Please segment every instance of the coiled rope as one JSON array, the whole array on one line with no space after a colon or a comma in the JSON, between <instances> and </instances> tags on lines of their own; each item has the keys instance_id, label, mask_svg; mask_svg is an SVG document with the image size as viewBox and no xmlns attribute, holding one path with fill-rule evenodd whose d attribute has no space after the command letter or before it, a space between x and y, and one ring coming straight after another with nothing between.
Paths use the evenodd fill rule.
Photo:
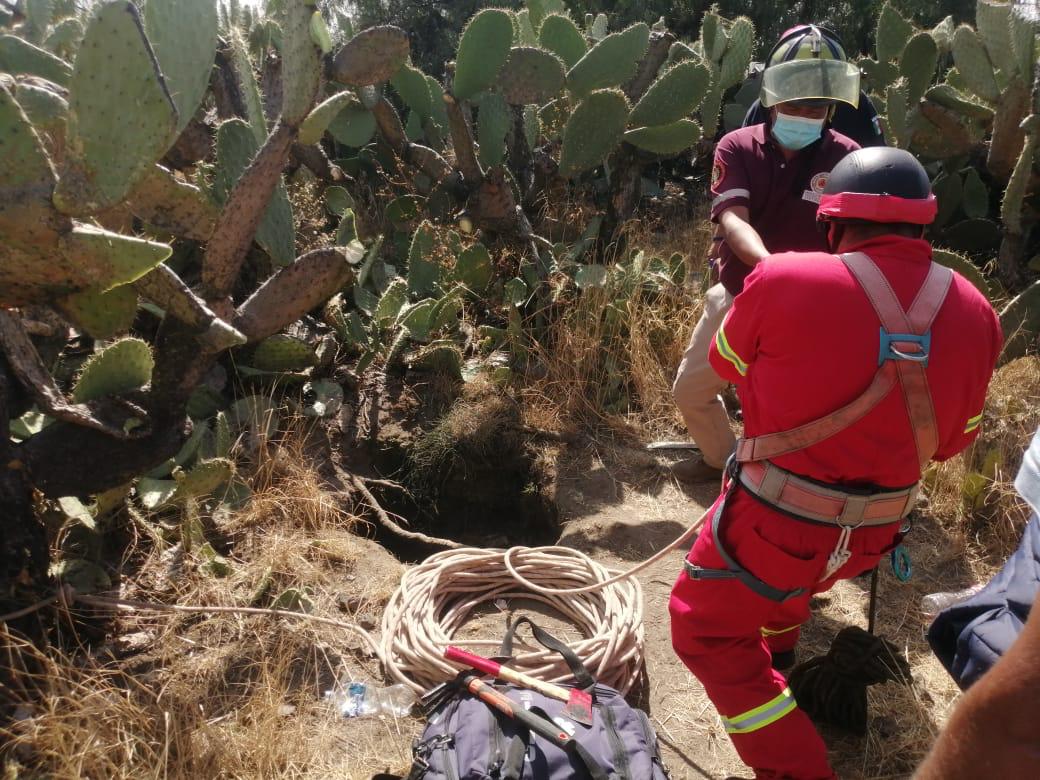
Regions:
<instances>
[{"instance_id":1,"label":"coiled rope","mask_svg":"<svg viewBox=\"0 0 1040 780\"><path fill-rule=\"evenodd\" d=\"M457 674L458 669L442 658L443 649L450 644L491 648L485 655L495 655L501 641L488 639L464 639L454 636L479 606L502 599L521 598L542 602L557 611L582 633L583 638L569 645L598 680L626 694L640 676L643 657L643 594L636 575L691 539L708 518L710 509L670 544L630 570L609 569L578 550L560 546L499 549L463 548L439 552L406 572L383 614L379 655L387 673L418 693ZM567 683L572 676L563 659L553 651L540 648L516 653L509 666L545 680Z\"/></svg>"}]
</instances>

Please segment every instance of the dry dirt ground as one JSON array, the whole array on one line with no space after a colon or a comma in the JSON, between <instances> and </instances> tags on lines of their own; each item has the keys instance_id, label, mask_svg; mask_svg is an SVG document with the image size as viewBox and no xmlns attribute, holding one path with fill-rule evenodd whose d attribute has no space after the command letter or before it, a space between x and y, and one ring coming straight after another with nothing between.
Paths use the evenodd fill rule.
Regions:
<instances>
[{"instance_id":1,"label":"dry dirt ground","mask_svg":"<svg viewBox=\"0 0 1040 780\"><path fill-rule=\"evenodd\" d=\"M926 517L920 520L907 541L915 562L912 581L901 585L886 567L881 576L878 632L906 649L916 680L911 688L890 684L870 690L870 723L867 737L859 738L823 731L838 775L849 780L908 777L929 746L955 698L957 690L922 638L925 624L919 610L920 597L929 592L961 588L970 582L960 545ZM561 544L578 548L609 567L628 568L645 559L680 535L716 496L714 484L685 490L664 474L649 452L629 446L590 446L569 453L561 460L557 498L561 515ZM735 753L704 690L671 652L666 602L684 553L677 550L639 575L645 601L645 653L649 684L649 711L660 738L666 765L674 778L720 778L751 775ZM816 600L812 621L806 626L799 649L799 660L825 652L837 630L851 623L866 627L869 577L842 583ZM400 758L421 723L356 723L343 722L347 742L353 729L364 729L367 738L381 739L372 730L381 731L387 741L384 765L371 769L400 771ZM467 636L485 631L495 638L502 624L497 618L492 624L465 627Z\"/></svg>"}]
</instances>

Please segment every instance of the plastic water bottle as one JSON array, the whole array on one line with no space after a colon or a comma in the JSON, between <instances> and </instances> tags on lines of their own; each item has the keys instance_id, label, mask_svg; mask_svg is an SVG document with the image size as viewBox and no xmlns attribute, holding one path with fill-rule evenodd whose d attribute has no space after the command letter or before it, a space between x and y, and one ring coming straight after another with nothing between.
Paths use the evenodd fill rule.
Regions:
<instances>
[{"instance_id":1,"label":"plastic water bottle","mask_svg":"<svg viewBox=\"0 0 1040 780\"><path fill-rule=\"evenodd\" d=\"M980 583L955 592L940 592L929 594L923 597L921 603L921 610L925 618L930 621L934 619L940 611L970 598L979 592L985 587L985 583Z\"/></svg>"},{"instance_id":2,"label":"plastic water bottle","mask_svg":"<svg viewBox=\"0 0 1040 780\"><path fill-rule=\"evenodd\" d=\"M384 687L379 687L363 682L351 680L340 684L334 689L325 692L325 698L330 701L343 717L351 718L356 717L388 715L396 717L404 717L409 714L416 700L414 692L406 685L400 683Z\"/></svg>"}]
</instances>

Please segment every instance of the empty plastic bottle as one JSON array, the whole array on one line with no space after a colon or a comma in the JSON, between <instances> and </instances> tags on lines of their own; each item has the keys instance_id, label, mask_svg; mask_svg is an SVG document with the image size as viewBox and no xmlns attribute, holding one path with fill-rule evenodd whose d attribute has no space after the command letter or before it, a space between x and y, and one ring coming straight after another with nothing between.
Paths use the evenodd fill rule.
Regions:
<instances>
[{"instance_id":1,"label":"empty plastic bottle","mask_svg":"<svg viewBox=\"0 0 1040 780\"><path fill-rule=\"evenodd\" d=\"M384 687L379 687L359 681L346 681L325 693L326 699L331 701L343 717L360 717L376 715L391 715L397 717L407 716L416 700L414 692L406 685L400 683Z\"/></svg>"}]
</instances>

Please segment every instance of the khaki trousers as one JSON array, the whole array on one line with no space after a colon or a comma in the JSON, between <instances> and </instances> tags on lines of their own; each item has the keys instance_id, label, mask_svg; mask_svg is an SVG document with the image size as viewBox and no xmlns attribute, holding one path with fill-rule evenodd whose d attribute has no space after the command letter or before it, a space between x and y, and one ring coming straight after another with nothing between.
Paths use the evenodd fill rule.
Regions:
<instances>
[{"instance_id":1,"label":"khaki trousers","mask_svg":"<svg viewBox=\"0 0 1040 780\"><path fill-rule=\"evenodd\" d=\"M673 397L691 436L701 451L704 461L711 466L721 469L735 448L735 439L726 410L719 395L728 384L712 368L708 360L709 347L733 302L733 296L719 283L707 290L703 314L695 327L677 372L672 389Z\"/></svg>"}]
</instances>

